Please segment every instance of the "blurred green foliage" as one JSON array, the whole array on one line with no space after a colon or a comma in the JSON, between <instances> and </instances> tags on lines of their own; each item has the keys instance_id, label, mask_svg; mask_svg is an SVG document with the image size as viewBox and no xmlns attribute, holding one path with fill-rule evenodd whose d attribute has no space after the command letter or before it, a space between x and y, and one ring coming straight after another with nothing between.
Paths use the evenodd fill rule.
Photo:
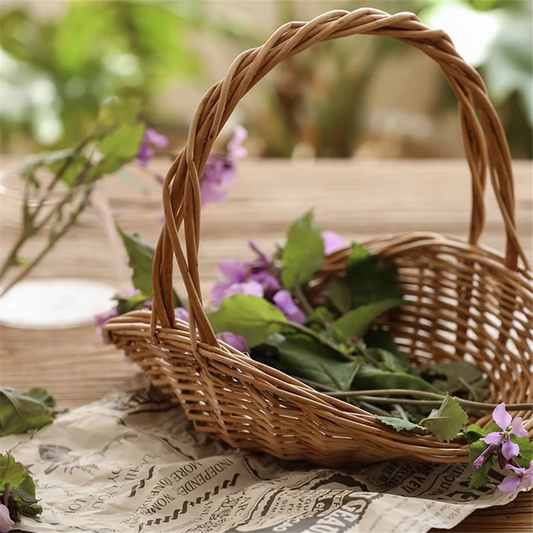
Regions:
<instances>
[{"instance_id":1,"label":"blurred green foliage","mask_svg":"<svg viewBox=\"0 0 533 533\"><path fill-rule=\"evenodd\" d=\"M85 125L92 122L100 104L111 95L140 98L147 121L161 118L154 115L154 101L168 87L204 76L201 87L216 81L192 45L192 38L208 36L210 44L221 45L228 54L228 67L232 55L263 43L271 33L260 29L254 17L242 18L238 2L231 2L232 10L214 10L202 0L150 1L116 0L70 1L58 18L42 19L19 7L4 9L0 16L0 88L1 92L0 125L3 152L17 145L26 151L42 146L58 148L68 145L85 134ZM252 106L243 107L246 126L260 142L259 152L265 156L288 157L297 152L322 157L348 157L352 155L365 125L365 99L384 58L407 52L405 45L392 39L367 37L354 41L345 39L324 43L280 64L254 92ZM292 20L303 20L329 9L355 9L368 4L388 12L413 11L426 23L446 27L456 42L478 43L483 49L476 61L466 57L485 76L490 96L501 116L514 154L523 157L532 156L533 89L532 20L530 0L342 0L271 0L276 10L276 25ZM458 105L446 82L442 78L442 93L436 99L436 109L426 110L436 117Z\"/></svg>"},{"instance_id":2,"label":"blurred green foliage","mask_svg":"<svg viewBox=\"0 0 533 533\"><path fill-rule=\"evenodd\" d=\"M2 77L2 104L0 124L4 148L20 133L33 137L40 145L64 146L84 136L86 126L94 120L100 103L108 96L136 96L145 106L166 86L179 80L196 77L201 73L201 63L190 45L188 38L195 18L197 2L180 2L176 4L161 2L101 1L77 1L68 3L64 13L57 18L38 20L27 9L16 7L0 15L0 34Z\"/></svg>"}]
</instances>

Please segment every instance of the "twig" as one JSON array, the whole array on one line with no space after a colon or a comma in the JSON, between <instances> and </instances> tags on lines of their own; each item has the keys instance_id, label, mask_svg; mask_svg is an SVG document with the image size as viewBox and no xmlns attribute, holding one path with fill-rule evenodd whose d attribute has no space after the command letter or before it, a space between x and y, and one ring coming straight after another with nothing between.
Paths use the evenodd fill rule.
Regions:
<instances>
[{"instance_id":1,"label":"twig","mask_svg":"<svg viewBox=\"0 0 533 533\"><path fill-rule=\"evenodd\" d=\"M47 244L25 269L20 272L11 282L4 287L0 293L0 297L8 292L11 288L29 274L43 259L47 254L55 245L58 240L65 235L76 222L81 214L87 206L90 195L93 189L92 185L86 188L82 198L76 210L72 212L68 220L58 232L49 239Z\"/></svg>"},{"instance_id":2,"label":"twig","mask_svg":"<svg viewBox=\"0 0 533 533\"><path fill-rule=\"evenodd\" d=\"M389 404L413 405L418 406L439 407L446 395L424 391L405 389L385 389L350 391L334 391L332 388L310 380L299 378L301 381L321 391L330 396L337 398L357 398L363 401L375 402ZM464 407L486 411L494 409L498 404L476 402L455 397L459 404ZM533 410L533 403L521 403L517 404L506 404L506 409L509 411ZM393 397L386 397L392 394L396 394L410 396L418 396L429 398L428 400L418 400Z\"/></svg>"}]
</instances>

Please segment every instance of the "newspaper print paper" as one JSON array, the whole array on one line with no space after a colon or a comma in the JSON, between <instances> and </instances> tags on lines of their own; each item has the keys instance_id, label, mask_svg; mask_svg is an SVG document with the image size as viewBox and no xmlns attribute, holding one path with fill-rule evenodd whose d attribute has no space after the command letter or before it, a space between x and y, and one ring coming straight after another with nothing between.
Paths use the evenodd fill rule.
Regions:
<instances>
[{"instance_id":1,"label":"newspaper print paper","mask_svg":"<svg viewBox=\"0 0 533 533\"><path fill-rule=\"evenodd\" d=\"M433 527L451 528L477 508L509 503L516 496L502 493L495 488L503 476L493 471L491 485L481 490L468 490L470 467L466 465L408 465L395 462L386 462L370 466L348 465L341 470L324 469L305 463L281 461L264 454L242 454L195 431L179 408L157 400L147 389L134 392L112 394L97 402L69 412L32 435L3 437L0 441L0 452L9 451L26 466L34 478L44 511L40 523L26 518L20 528L34 532L146 533L169 532L183 533L264 532L295 533L424 533Z\"/></svg>"}]
</instances>

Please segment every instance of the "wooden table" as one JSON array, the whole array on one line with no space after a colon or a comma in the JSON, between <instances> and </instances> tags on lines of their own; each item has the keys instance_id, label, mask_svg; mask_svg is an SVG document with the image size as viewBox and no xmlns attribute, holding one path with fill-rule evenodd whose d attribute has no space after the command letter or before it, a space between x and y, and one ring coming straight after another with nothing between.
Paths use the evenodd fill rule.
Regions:
<instances>
[{"instance_id":1,"label":"wooden table","mask_svg":"<svg viewBox=\"0 0 533 533\"><path fill-rule=\"evenodd\" d=\"M339 232L349 239L360 239L379 234L423 230L465 235L469 219L470 181L465 161L344 161L336 160L314 163L291 163L284 161L248 161L241 164L239 177L226 204L205 207L200 260L205 294L216 278L218 262L224 258L249 258L247 242L251 237L268 251L277 242L283 242L284 232L295 217L314 207L321 228ZM0 384L24 390L34 387L44 387L55 397L60 405L74 407L94 400L116 389L132 388L137 370L125 361L114 348L102 345L92 326L58 331L32 331L1 327ZM146 177L141 178L148 191L143 193L116 177L110 177L102 184L117 219L124 230L140 232L147 240L155 241L160 229L160 194L156 182ZM511 505L474 513L453 531L469 532L517 533L532 531L532 493L522 494ZM533 256L532 227L533 195L531 162L519 162L515 164L517 223L528 258ZM504 243L501 218L492 193L488 185L486 228L481 242L501 250ZM154 166L163 172L168 164L159 160Z\"/></svg>"}]
</instances>

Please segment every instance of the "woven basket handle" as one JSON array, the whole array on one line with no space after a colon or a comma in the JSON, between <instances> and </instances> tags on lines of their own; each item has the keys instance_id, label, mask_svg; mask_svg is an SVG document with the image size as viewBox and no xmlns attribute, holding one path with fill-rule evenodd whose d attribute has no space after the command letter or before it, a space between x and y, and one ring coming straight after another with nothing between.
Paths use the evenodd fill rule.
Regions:
<instances>
[{"instance_id":1,"label":"woven basket handle","mask_svg":"<svg viewBox=\"0 0 533 533\"><path fill-rule=\"evenodd\" d=\"M192 120L186 146L173 163L166 176L163 188L163 202L166 220L157 245L153 268L153 307L151 328L154 335L158 319L163 327L172 327L174 323L174 311L172 289L173 255L176 259L188 293L191 336L193 347L196 351L196 327L202 340L216 347L217 341L203 308L198 267L198 253L200 233L200 192L199 179L215 140L241 98L280 62L320 42L357 34L381 35L395 38L421 50L438 63L457 97L465 151L472 177L472 209L469 236L470 243L477 243L484 225L484 189L488 169L505 226L507 240L506 249L506 266L517 269L519 256L527 266L527 259L519 243L514 219L515 205L510 153L500 121L487 96L484 84L478 73L463 61L456 51L449 36L441 30L432 30L422 24L413 13L400 13L392 15L374 9L362 8L352 12L338 10L326 13L309 22L290 22L279 28L263 46L243 52L232 64L225 78L210 89L203 98ZM182 244L185 240L185 252Z\"/></svg>"}]
</instances>

